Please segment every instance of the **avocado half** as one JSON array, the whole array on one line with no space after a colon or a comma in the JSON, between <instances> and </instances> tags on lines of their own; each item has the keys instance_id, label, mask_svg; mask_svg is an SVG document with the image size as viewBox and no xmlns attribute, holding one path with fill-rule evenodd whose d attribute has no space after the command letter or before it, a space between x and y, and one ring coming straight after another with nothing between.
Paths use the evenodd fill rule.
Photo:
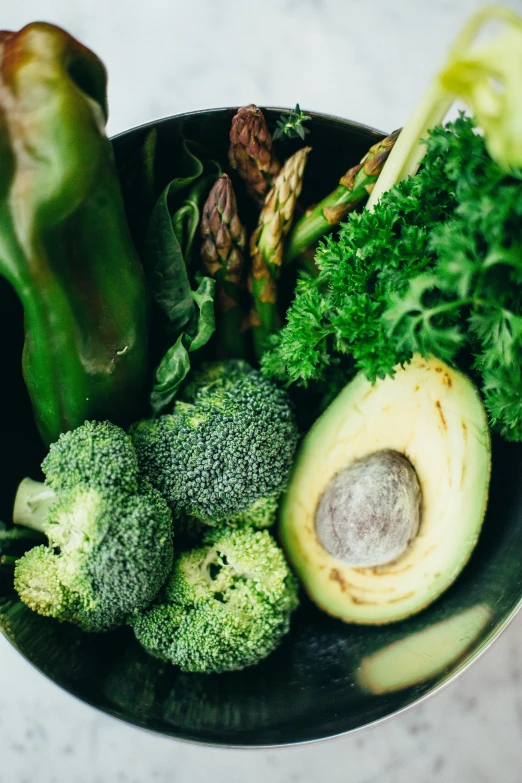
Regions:
<instances>
[{"instance_id":1,"label":"avocado half","mask_svg":"<svg viewBox=\"0 0 522 783\"><path fill-rule=\"evenodd\" d=\"M344 389L309 431L299 451L281 511L280 536L290 562L312 600L325 611L347 622L370 624L388 623L408 617L426 607L448 588L463 568L476 544L486 509L490 474L490 438L486 414L478 393L468 377L436 359L415 355L406 367L397 367L395 375L371 384L361 373ZM316 530L316 512L322 497L333 478L356 461L375 453L388 450L403 455L414 469L421 489L421 508L418 532L402 554L390 562L372 567L354 567L332 555L319 540Z\"/></svg>"}]
</instances>

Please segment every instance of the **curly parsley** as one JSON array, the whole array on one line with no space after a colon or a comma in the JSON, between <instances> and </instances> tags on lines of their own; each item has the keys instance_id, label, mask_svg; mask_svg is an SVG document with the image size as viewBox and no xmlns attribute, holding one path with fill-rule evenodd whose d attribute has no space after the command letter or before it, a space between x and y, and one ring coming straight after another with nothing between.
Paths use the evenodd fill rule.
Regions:
<instances>
[{"instance_id":1,"label":"curly parsley","mask_svg":"<svg viewBox=\"0 0 522 783\"><path fill-rule=\"evenodd\" d=\"M289 383L330 382L332 368L344 368L346 381L355 371L363 371L370 380L392 374L395 364L407 362L415 350L455 364L464 349L471 353L492 424L508 439L522 440L522 180L504 171L492 160L471 119L461 116L455 123L433 129L427 142L428 149L419 173L386 192L373 210L351 215L336 238L329 238L320 248L316 260L320 273L316 279L301 278L285 325L264 361L264 372Z\"/></svg>"}]
</instances>

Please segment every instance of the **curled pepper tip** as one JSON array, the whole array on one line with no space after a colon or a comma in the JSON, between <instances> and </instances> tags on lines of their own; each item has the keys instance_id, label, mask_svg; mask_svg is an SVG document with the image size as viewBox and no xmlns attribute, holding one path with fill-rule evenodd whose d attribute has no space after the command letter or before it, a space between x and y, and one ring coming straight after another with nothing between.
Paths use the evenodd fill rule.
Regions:
<instances>
[{"instance_id":1,"label":"curled pepper tip","mask_svg":"<svg viewBox=\"0 0 522 783\"><path fill-rule=\"evenodd\" d=\"M106 123L108 116L107 87L107 70L97 55L60 27L46 22L32 22L17 32L0 31L0 79L8 88L15 89L24 66L37 66L32 70L31 79L33 83L38 76L43 82L52 74L56 79L66 78L85 95L99 104Z\"/></svg>"}]
</instances>

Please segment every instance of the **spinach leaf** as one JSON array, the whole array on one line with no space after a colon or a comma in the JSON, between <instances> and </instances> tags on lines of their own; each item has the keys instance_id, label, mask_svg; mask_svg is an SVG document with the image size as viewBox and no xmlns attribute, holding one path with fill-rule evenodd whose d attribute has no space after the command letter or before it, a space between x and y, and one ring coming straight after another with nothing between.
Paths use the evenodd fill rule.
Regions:
<instances>
[{"instance_id":1,"label":"spinach leaf","mask_svg":"<svg viewBox=\"0 0 522 783\"><path fill-rule=\"evenodd\" d=\"M184 256L173 223L173 211L170 204L174 195L200 178L204 169L203 163L190 149L190 142L184 140L180 163L180 167L186 170L187 174L172 180L160 195L151 213L144 245L144 266L152 298L165 316L167 323L166 330L170 336L183 328L193 316L194 306ZM197 225L192 227L192 242Z\"/></svg>"},{"instance_id":2,"label":"spinach leaf","mask_svg":"<svg viewBox=\"0 0 522 783\"><path fill-rule=\"evenodd\" d=\"M204 346L208 341L215 330L214 296L215 286L215 281L207 277L201 277L198 281L199 285L196 291L190 291L195 311L194 316L186 331L181 333L174 344L165 354L156 371L154 385L150 397L150 403L154 415L159 415L166 406L173 401L181 384L190 370L190 353Z\"/></svg>"},{"instance_id":3,"label":"spinach leaf","mask_svg":"<svg viewBox=\"0 0 522 783\"><path fill-rule=\"evenodd\" d=\"M166 318L166 331L169 337L180 331L194 316L194 303L192 299L188 271L191 261L194 241L200 220L200 205L214 181L221 174L221 167L212 160L206 167L195 153L196 146L185 140L183 144L182 167L191 173L171 181L160 195L151 213L144 246L145 268L152 297ZM190 190L178 208L171 207L176 195L191 184ZM147 137L145 144L152 148L154 139ZM210 168L212 173L202 176L206 168Z\"/></svg>"},{"instance_id":4,"label":"spinach leaf","mask_svg":"<svg viewBox=\"0 0 522 783\"><path fill-rule=\"evenodd\" d=\"M198 311L193 323L192 328L193 337L190 349L191 352L197 350L205 345L215 331L215 312L214 308L215 280L208 277L198 277L198 287L196 291L192 291L192 296Z\"/></svg>"},{"instance_id":5,"label":"spinach leaf","mask_svg":"<svg viewBox=\"0 0 522 783\"><path fill-rule=\"evenodd\" d=\"M212 174L201 178L192 186L187 196L180 207L175 212L172 218L172 222L174 231L181 247L186 265L190 267L192 263L193 249L193 244L200 221L201 215L201 211L200 207L207 192L222 172L221 167L212 160L211 165L216 171Z\"/></svg>"},{"instance_id":6,"label":"spinach leaf","mask_svg":"<svg viewBox=\"0 0 522 783\"><path fill-rule=\"evenodd\" d=\"M189 281L182 251L173 227L168 202L171 184L160 195L151 215L144 247L145 267L152 299L167 319L166 331L171 334L183 328L191 319L193 311L193 303Z\"/></svg>"},{"instance_id":7,"label":"spinach leaf","mask_svg":"<svg viewBox=\"0 0 522 783\"><path fill-rule=\"evenodd\" d=\"M152 298L164 317L161 330L171 346L166 352L157 367L150 402L154 415L158 415L175 397L180 385L190 370L190 354L206 344L215 330L214 299L215 282L209 278L196 278L197 290L192 290L189 268L200 218L201 205L215 179L221 174L221 167L214 161L202 162L203 155L195 144L185 139L182 146L179 169L184 173L170 182L159 196L151 212L144 247L144 263ZM145 143L153 155L155 139L146 137Z\"/></svg>"}]
</instances>

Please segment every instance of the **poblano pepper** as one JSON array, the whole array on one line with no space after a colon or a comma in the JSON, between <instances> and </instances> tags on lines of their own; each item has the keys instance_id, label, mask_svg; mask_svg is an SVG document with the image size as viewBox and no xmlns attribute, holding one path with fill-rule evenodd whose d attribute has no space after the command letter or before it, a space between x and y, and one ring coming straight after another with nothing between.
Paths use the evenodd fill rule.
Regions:
<instances>
[{"instance_id":1,"label":"poblano pepper","mask_svg":"<svg viewBox=\"0 0 522 783\"><path fill-rule=\"evenodd\" d=\"M122 424L131 419L144 387L147 358L147 293L142 269L130 237L110 142L104 132L107 117L106 72L101 60L64 31L50 24L34 23L16 33L0 32L0 272L13 285L23 305L25 322L23 371L40 434L47 443L54 441L61 432L76 427L88 419L108 419Z\"/></svg>"}]
</instances>

